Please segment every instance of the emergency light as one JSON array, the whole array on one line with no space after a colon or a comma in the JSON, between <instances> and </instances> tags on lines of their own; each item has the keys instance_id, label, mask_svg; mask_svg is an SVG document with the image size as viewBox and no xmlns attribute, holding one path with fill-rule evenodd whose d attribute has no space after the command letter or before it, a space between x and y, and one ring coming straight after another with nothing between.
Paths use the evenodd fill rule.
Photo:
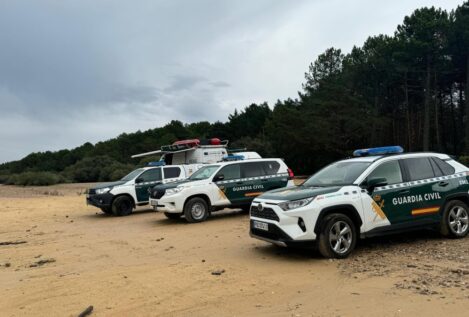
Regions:
<instances>
[{"instance_id":1,"label":"emergency light","mask_svg":"<svg viewBox=\"0 0 469 317\"><path fill-rule=\"evenodd\" d=\"M396 154L403 153L404 149L400 146L387 146L385 147L381 147L365 149L360 149L356 150L353 152L353 156L357 157L370 156L385 155L392 154Z\"/></svg>"},{"instance_id":2,"label":"emergency light","mask_svg":"<svg viewBox=\"0 0 469 317\"><path fill-rule=\"evenodd\" d=\"M149 162L148 161L147 166L164 166L166 163L163 161L154 161L153 162Z\"/></svg>"},{"instance_id":3,"label":"emergency light","mask_svg":"<svg viewBox=\"0 0 469 317\"><path fill-rule=\"evenodd\" d=\"M230 155L227 155L223 157L223 161L231 161L244 160L245 157L242 155L234 155L228 154Z\"/></svg>"}]
</instances>

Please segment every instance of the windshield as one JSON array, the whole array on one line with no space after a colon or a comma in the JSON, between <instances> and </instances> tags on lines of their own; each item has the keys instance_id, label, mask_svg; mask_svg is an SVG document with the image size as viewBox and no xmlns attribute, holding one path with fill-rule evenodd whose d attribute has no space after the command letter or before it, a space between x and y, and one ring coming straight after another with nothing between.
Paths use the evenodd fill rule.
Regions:
<instances>
[{"instance_id":1,"label":"windshield","mask_svg":"<svg viewBox=\"0 0 469 317\"><path fill-rule=\"evenodd\" d=\"M140 168L131 172L127 175L122 178L121 181L128 181L132 180L136 177L145 170L144 169Z\"/></svg>"},{"instance_id":2,"label":"windshield","mask_svg":"<svg viewBox=\"0 0 469 317\"><path fill-rule=\"evenodd\" d=\"M219 165L211 165L209 166L205 166L198 170L189 177L190 180L201 180L206 179L212 176L214 173L219 167Z\"/></svg>"},{"instance_id":3,"label":"windshield","mask_svg":"<svg viewBox=\"0 0 469 317\"><path fill-rule=\"evenodd\" d=\"M362 162L344 161L340 161L327 166L316 173L307 180L303 185L308 186L314 186L321 187L328 186L349 185L353 183L365 170L369 165L370 167L371 162Z\"/></svg>"}]
</instances>

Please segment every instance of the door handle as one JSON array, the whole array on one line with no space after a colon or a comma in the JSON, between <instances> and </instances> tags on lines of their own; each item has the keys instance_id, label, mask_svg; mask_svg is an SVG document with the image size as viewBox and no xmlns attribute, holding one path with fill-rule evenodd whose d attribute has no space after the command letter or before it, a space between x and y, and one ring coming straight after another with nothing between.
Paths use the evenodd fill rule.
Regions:
<instances>
[{"instance_id":1,"label":"door handle","mask_svg":"<svg viewBox=\"0 0 469 317\"><path fill-rule=\"evenodd\" d=\"M410 193L410 190L406 189L405 189L398 191L398 193L399 195L408 194Z\"/></svg>"},{"instance_id":2,"label":"door handle","mask_svg":"<svg viewBox=\"0 0 469 317\"><path fill-rule=\"evenodd\" d=\"M263 179L261 181L265 182L269 179Z\"/></svg>"},{"instance_id":3,"label":"door handle","mask_svg":"<svg viewBox=\"0 0 469 317\"><path fill-rule=\"evenodd\" d=\"M235 183L238 184L240 184L238 185L245 183L241 181Z\"/></svg>"},{"instance_id":4,"label":"door handle","mask_svg":"<svg viewBox=\"0 0 469 317\"><path fill-rule=\"evenodd\" d=\"M438 183L438 185L444 187L448 185L449 185L449 183L445 181L442 181Z\"/></svg>"}]
</instances>

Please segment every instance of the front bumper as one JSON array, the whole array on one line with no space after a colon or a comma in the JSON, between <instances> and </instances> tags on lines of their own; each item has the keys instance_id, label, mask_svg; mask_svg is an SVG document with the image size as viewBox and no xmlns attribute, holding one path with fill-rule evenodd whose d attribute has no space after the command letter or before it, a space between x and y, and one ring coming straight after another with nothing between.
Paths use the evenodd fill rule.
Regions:
<instances>
[{"instance_id":1,"label":"front bumper","mask_svg":"<svg viewBox=\"0 0 469 317\"><path fill-rule=\"evenodd\" d=\"M258 220L250 220L250 236L279 246L286 247L314 248L316 240L295 240L286 233L274 223L268 223L268 231L263 230L255 228L253 223Z\"/></svg>"},{"instance_id":2,"label":"front bumper","mask_svg":"<svg viewBox=\"0 0 469 317\"><path fill-rule=\"evenodd\" d=\"M160 212L175 213L183 213L184 203L187 197L178 193L173 195L168 196L164 196L158 200L156 208L156 210Z\"/></svg>"},{"instance_id":3,"label":"front bumper","mask_svg":"<svg viewBox=\"0 0 469 317\"><path fill-rule=\"evenodd\" d=\"M317 238L314 229L318 213L310 205L289 211L285 211L278 206L281 201L266 200L261 198L256 198L251 207L250 216L250 235L255 238L279 245L284 246L313 246ZM254 221L260 222L268 225L268 230L264 230L260 227L256 228L253 226Z\"/></svg>"},{"instance_id":4,"label":"front bumper","mask_svg":"<svg viewBox=\"0 0 469 317\"><path fill-rule=\"evenodd\" d=\"M103 194L92 194L87 196L86 200L88 205L91 205L100 208L106 207L110 207L111 206L114 195L110 193L107 193Z\"/></svg>"}]
</instances>

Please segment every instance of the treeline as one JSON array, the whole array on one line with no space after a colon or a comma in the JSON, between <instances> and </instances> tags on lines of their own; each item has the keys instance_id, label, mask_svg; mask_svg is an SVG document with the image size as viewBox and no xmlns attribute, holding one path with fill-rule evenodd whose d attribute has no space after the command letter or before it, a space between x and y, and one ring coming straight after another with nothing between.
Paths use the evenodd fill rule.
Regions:
<instances>
[{"instance_id":1,"label":"treeline","mask_svg":"<svg viewBox=\"0 0 469 317\"><path fill-rule=\"evenodd\" d=\"M424 8L416 10L399 25L393 36L381 35L369 37L362 47L354 47L350 53L344 54L340 49L330 48L322 54L309 66L302 89L297 98L277 102L272 109L265 103L251 105L230 115L227 122L201 122L189 124L173 121L165 126L141 132L120 135L116 138L95 144L87 143L75 149L31 154L21 160L0 165L0 181L10 183L28 183L25 179L33 179L40 172L56 177L56 181L69 181L80 182L113 180L122 176L136 166L143 164L151 158L140 160L129 158L133 154L153 150L179 139L217 137L231 140L231 147L244 147L257 151L264 156L282 157L299 174L309 174L331 161L348 156L355 148L400 144L408 151L438 151L460 156L469 154L469 127L467 123L469 110L469 2L467 1L451 12L433 8Z\"/></svg>"}]
</instances>

